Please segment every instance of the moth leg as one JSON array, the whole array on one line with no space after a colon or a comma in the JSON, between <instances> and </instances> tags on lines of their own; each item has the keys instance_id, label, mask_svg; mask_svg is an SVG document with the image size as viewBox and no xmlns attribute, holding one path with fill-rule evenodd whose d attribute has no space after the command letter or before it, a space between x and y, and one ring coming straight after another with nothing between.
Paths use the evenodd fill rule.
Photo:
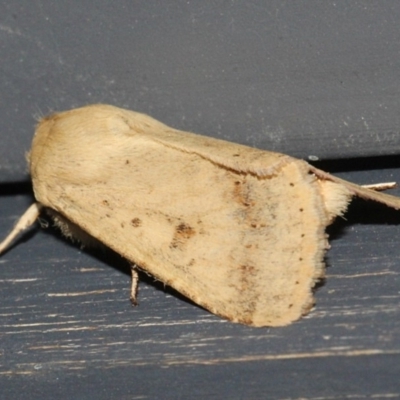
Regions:
<instances>
[{"instance_id":1,"label":"moth leg","mask_svg":"<svg viewBox=\"0 0 400 400\"><path fill-rule=\"evenodd\" d=\"M25 212L21 217L13 229L9 234L0 244L0 254L4 252L13 241L20 233L28 228L33 225L38 218L42 209L42 205L39 203L33 203Z\"/></svg>"},{"instance_id":2,"label":"moth leg","mask_svg":"<svg viewBox=\"0 0 400 400\"><path fill-rule=\"evenodd\" d=\"M134 306L138 305L137 296L138 292L139 276L137 270L136 265L132 265L131 268L131 285L130 298L131 302Z\"/></svg>"}]
</instances>

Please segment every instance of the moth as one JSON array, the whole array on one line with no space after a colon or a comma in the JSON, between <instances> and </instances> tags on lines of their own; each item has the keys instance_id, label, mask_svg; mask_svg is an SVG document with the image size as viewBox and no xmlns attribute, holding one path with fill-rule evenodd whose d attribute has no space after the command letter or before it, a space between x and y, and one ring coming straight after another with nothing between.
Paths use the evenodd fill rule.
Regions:
<instances>
[{"instance_id":1,"label":"moth","mask_svg":"<svg viewBox=\"0 0 400 400\"><path fill-rule=\"evenodd\" d=\"M6 248L19 232L34 223L42 211L48 213L66 236L76 238L85 243L93 239L99 241L145 271L211 312L231 321L257 327L286 325L298 319L312 308L314 302L312 290L316 282L324 276L324 255L328 245L325 229L336 217L343 214L351 198L357 196L400 209L400 199L374 190L385 188L378 185L367 188L342 180L288 155L265 151L174 129L144 114L100 104L54 114L42 119L37 126L28 160L36 200L0 246L0 252ZM133 268L132 301L136 300L138 277Z\"/></svg>"}]
</instances>

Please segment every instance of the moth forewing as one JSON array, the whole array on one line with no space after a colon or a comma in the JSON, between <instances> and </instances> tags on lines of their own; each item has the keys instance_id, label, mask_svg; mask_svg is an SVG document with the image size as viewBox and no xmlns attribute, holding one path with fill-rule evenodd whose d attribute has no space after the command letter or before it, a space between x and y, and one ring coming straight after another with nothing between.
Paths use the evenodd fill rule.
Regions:
<instances>
[{"instance_id":1,"label":"moth forewing","mask_svg":"<svg viewBox=\"0 0 400 400\"><path fill-rule=\"evenodd\" d=\"M399 199L341 180L315 168L303 161L281 154L264 151L173 129L146 115L105 105L93 105L49 116L39 123L33 141L30 157L30 168L35 196L39 204L52 210L67 237L81 230L108 246L130 261L207 309L229 320L255 326L282 326L296 320L309 311L313 304L312 287L324 274L323 256L328 246L325 231L327 225L344 212L351 197L356 195L385 203L396 208L400 205Z\"/></svg>"}]
</instances>

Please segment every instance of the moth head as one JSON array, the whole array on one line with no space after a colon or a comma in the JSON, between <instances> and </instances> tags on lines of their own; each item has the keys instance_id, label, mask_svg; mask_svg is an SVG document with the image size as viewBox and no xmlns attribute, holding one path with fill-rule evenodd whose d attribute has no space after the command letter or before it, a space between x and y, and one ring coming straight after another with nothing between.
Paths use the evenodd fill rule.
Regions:
<instances>
[{"instance_id":1,"label":"moth head","mask_svg":"<svg viewBox=\"0 0 400 400\"><path fill-rule=\"evenodd\" d=\"M65 112L53 114L40 120L37 126L28 158L29 167L32 178L35 196L42 204L50 206L50 196L54 194L62 194L63 188L73 185L87 185L95 182L104 181L108 174L116 173L109 167L121 149L128 145L127 138L130 131L129 125L114 111L114 107L97 105L80 108Z\"/></svg>"}]
</instances>

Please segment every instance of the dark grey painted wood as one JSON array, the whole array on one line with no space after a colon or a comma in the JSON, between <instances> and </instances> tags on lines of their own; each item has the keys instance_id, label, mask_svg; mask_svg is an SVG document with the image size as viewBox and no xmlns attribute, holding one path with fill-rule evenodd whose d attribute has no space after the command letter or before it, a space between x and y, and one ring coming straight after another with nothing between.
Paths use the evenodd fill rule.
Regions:
<instances>
[{"instance_id":1,"label":"dark grey painted wood","mask_svg":"<svg viewBox=\"0 0 400 400\"><path fill-rule=\"evenodd\" d=\"M399 103L400 3L395 1L265 1L148 1L90 2L71 0L62 2L21 0L17 2L1 2L0 7L0 129L2 141L0 148L0 182L23 180L25 176L24 152L29 149L35 117L57 110L64 110L90 103L104 102L148 113L175 127L306 158L313 156L320 159L378 155L397 154L400 148L399 133L400 122Z\"/></svg>"},{"instance_id":2,"label":"dark grey painted wood","mask_svg":"<svg viewBox=\"0 0 400 400\"><path fill-rule=\"evenodd\" d=\"M117 257L99 251L85 252L70 244L50 229L35 229L1 257L0 294L0 399L71 399L193 399L261 399L293 399L400 398L400 250L400 213L367 202L357 201L351 207L345 219L338 220L329 230L332 247L327 256L327 281L316 291L317 305L308 317L287 327L271 329L246 327L224 321L187 301L178 294L142 275L138 307L132 308L129 301L129 275L125 263ZM19 187L3 187L0 210L0 237L4 235L32 199L26 194L18 194ZM339 175L361 183L393 180L400 181L400 168L347 173Z\"/></svg>"}]
</instances>

